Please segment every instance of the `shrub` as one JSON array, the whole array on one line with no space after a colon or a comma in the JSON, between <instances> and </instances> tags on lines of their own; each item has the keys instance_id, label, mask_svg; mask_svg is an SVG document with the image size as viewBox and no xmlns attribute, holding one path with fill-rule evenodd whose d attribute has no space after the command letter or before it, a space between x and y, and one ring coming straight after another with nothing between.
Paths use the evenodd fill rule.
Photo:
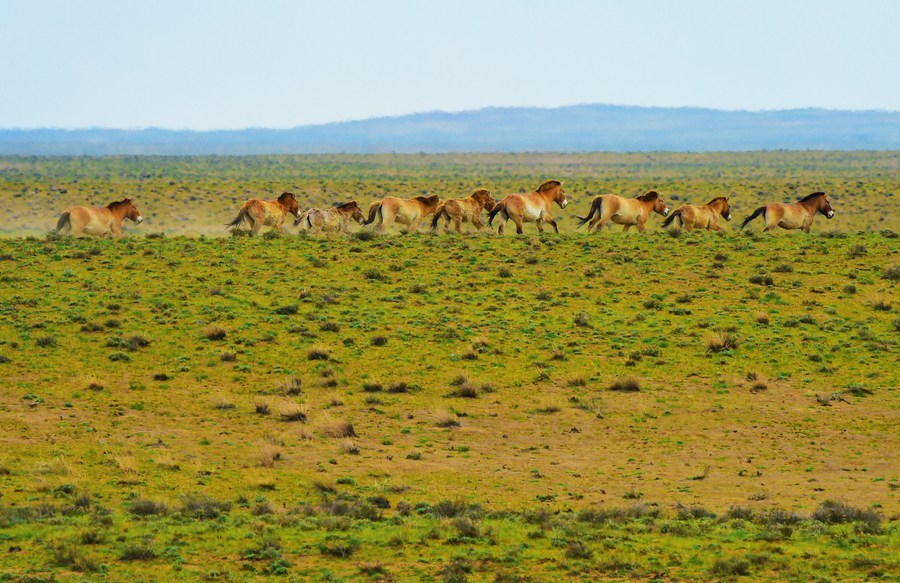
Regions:
<instances>
[{"instance_id":1,"label":"shrub","mask_svg":"<svg viewBox=\"0 0 900 583\"><path fill-rule=\"evenodd\" d=\"M35 342L38 347L45 348L54 348L58 346L58 343L55 337L49 336L44 336L36 339Z\"/></svg>"},{"instance_id":2,"label":"shrub","mask_svg":"<svg viewBox=\"0 0 900 583\"><path fill-rule=\"evenodd\" d=\"M211 341L217 341L224 340L227 335L227 330L220 326L216 325L210 325L205 328L204 333L204 337Z\"/></svg>"},{"instance_id":3,"label":"shrub","mask_svg":"<svg viewBox=\"0 0 900 583\"><path fill-rule=\"evenodd\" d=\"M129 545L124 548L119 558L124 561L143 561L152 560L157 557L157 553L149 544L141 543L142 544Z\"/></svg>"},{"instance_id":4,"label":"shrub","mask_svg":"<svg viewBox=\"0 0 900 583\"><path fill-rule=\"evenodd\" d=\"M640 385L636 379L625 379L623 380L616 380L613 384L609 386L609 390L613 391L622 392L640 392Z\"/></svg>"},{"instance_id":5,"label":"shrub","mask_svg":"<svg viewBox=\"0 0 900 583\"><path fill-rule=\"evenodd\" d=\"M707 348L709 352L716 353L733 350L737 348L739 343L736 337L731 332L725 331L720 331L715 333L707 338Z\"/></svg>"},{"instance_id":6,"label":"shrub","mask_svg":"<svg viewBox=\"0 0 900 583\"><path fill-rule=\"evenodd\" d=\"M729 577L746 576L750 575L750 566L749 562L735 558L729 558L727 559L717 559L711 568L710 572L718 577Z\"/></svg>"},{"instance_id":7,"label":"shrub","mask_svg":"<svg viewBox=\"0 0 900 583\"><path fill-rule=\"evenodd\" d=\"M217 519L223 513L231 510L231 503L226 501L219 501L205 494L199 493L184 495L181 513L195 519L202 520Z\"/></svg>"},{"instance_id":8,"label":"shrub","mask_svg":"<svg viewBox=\"0 0 900 583\"><path fill-rule=\"evenodd\" d=\"M891 281L900 281L900 265L896 266L893 266L885 270L881 278Z\"/></svg>"},{"instance_id":9,"label":"shrub","mask_svg":"<svg viewBox=\"0 0 900 583\"><path fill-rule=\"evenodd\" d=\"M136 498L131 504L129 508L129 512L137 516L142 516L163 515L167 514L168 509L165 503L142 498Z\"/></svg>"},{"instance_id":10,"label":"shrub","mask_svg":"<svg viewBox=\"0 0 900 583\"><path fill-rule=\"evenodd\" d=\"M878 513L872 510L854 508L842 502L831 500L825 500L813 513L812 518L817 521L828 524L858 523L864 532L879 532L881 518Z\"/></svg>"}]
</instances>

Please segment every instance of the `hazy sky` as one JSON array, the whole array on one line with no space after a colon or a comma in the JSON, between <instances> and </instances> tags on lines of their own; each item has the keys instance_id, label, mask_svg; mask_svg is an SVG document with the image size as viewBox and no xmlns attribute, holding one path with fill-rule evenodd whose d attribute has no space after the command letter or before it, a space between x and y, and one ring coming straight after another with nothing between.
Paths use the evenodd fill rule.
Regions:
<instances>
[{"instance_id":1,"label":"hazy sky","mask_svg":"<svg viewBox=\"0 0 900 583\"><path fill-rule=\"evenodd\" d=\"M435 110L457 111L492 106L558 106L586 103L662 106L692 106L752 110L809 107L900 110L900 0L560 0L532 1L450 0L281 1L277 0L0 0L0 127L153 127L198 129L291 126Z\"/></svg>"}]
</instances>

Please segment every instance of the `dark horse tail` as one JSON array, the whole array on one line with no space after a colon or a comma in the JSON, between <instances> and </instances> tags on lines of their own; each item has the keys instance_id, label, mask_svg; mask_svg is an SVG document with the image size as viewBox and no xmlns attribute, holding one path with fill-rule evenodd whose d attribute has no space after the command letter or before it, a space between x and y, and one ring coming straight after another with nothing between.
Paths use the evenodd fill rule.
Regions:
<instances>
[{"instance_id":1,"label":"dark horse tail","mask_svg":"<svg viewBox=\"0 0 900 583\"><path fill-rule=\"evenodd\" d=\"M577 217L579 221L578 227L582 226L589 221L590 221L595 214L599 216L603 199L599 195L593 199L589 213L586 217Z\"/></svg>"},{"instance_id":2,"label":"dark horse tail","mask_svg":"<svg viewBox=\"0 0 900 583\"><path fill-rule=\"evenodd\" d=\"M667 227L674 221L676 217L679 218L681 223L683 224L683 220L681 218L682 211L680 209L673 212L662 224L663 228Z\"/></svg>"},{"instance_id":3,"label":"dark horse tail","mask_svg":"<svg viewBox=\"0 0 900 583\"><path fill-rule=\"evenodd\" d=\"M500 203L496 204L493 210L489 212L488 217L488 224L492 229L492 222L496 215L500 213L501 211L505 211L506 207L506 203L502 201Z\"/></svg>"},{"instance_id":4,"label":"dark horse tail","mask_svg":"<svg viewBox=\"0 0 900 583\"><path fill-rule=\"evenodd\" d=\"M376 202L371 205L369 209L369 214L368 219L364 220L362 224L364 225L368 225L374 222L377 215L381 213L382 207L382 202Z\"/></svg>"},{"instance_id":5,"label":"dark horse tail","mask_svg":"<svg viewBox=\"0 0 900 583\"><path fill-rule=\"evenodd\" d=\"M57 224L56 228L56 232L59 233L70 221L70 215L69 211L64 211L60 217Z\"/></svg>"},{"instance_id":6,"label":"dark horse tail","mask_svg":"<svg viewBox=\"0 0 900 583\"><path fill-rule=\"evenodd\" d=\"M450 217L442 204L439 209L435 212L431 224L431 229L434 230L437 228L440 218L445 214L448 220Z\"/></svg>"},{"instance_id":7,"label":"dark horse tail","mask_svg":"<svg viewBox=\"0 0 900 583\"><path fill-rule=\"evenodd\" d=\"M742 229L750 222L757 217L761 215L765 218L766 210L766 205L755 210L753 214L744 219L739 228Z\"/></svg>"},{"instance_id":8,"label":"dark horse tail","mask_svg":"<svg viewBox=\"0 0 900 583\"><path fill-rule=\"evenodd\" d=\"M232 222L226 224L226 229L229 228L235 227L241 224L244 220L248 218L248 212L246 207L242 207L237 216Z\"/></svg>"}]
</instances>

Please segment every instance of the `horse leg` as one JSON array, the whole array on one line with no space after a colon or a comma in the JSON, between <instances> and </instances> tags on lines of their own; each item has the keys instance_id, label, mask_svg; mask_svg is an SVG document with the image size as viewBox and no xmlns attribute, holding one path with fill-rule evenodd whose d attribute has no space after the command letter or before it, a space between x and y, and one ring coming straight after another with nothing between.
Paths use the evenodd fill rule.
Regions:
<instances>
[{"instance_id":1,"label":"horse leg","mask_svg":"<svg viewBox=\"0 0 900 583\"><path fill-rule=\"evenodd\" d=\"M554 229L556 234L559 234L557 222L551 217L549 215L545 215L545 219Z\"/></svg>"},{"instance_id":2,"label":"horse leg","mask_svg":"<svg viewBox=\"0 0 900 583\"><path fill-rule=\"evenodd\" d=\"M462 222L460 218L454 218L455 229L457 233L461 235L462 233L461 226Z\"/></svg>"},{"instance_id":3,"label":"horse leg","mask_svg":"<svg viewBox=\"0 0 900 583\"><path fill-rule=\"evenodd\" d=\"M407 233L410 234L415 233L417 229L419 223L419 219L414 219L416 220L411 221L408 226L407 229Z\"/></svg>"},{"instance_id":4,"label":"horse leg","mask_svg":"<svg viewBox=\"0 0 900 583\"><path fill-rule=\"evenodd\" d=\"M512 217L513 220L516 225L516 230L517 234L522 234L523 232L523 222L521 218L519 217Z\"/></svg>"},{"instance_id":5,"label":"horse leg","mask_svg":"<svg viewBox=\"0 0 900 583\"><path fill-rule=\"evenodd\" d=\"M480 217L477 216L472 218L472 225L478 230L476 231L481 231L484 225L480 218Z\"/></svg>"},{"instance_id":6,"label":"horse leg","mask_svg":"<svg viewBox=\"0 0 900 583\"><path fill-rule=\"evenodd\" d=\"M543 219L538 218L535 222L539 233L543 233L544 232L543 223Z\"/></svg>"}]
</instances>

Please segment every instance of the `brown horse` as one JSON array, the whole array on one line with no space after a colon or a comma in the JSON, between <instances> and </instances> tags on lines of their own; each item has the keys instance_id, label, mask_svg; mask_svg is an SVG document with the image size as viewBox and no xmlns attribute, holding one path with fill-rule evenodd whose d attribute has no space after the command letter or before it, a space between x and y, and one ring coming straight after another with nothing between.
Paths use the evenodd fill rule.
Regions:
<instances>
[{"instance_id":1,"label":"brown horse","mask_svg":"<svg viewBox=\"0 0 900 583\"><path fill-rule=\"evenodd\" d=\"M329 233L335 232L349 234L350 232L349 225L351 220L355 221L361 225L364 221L364 216L356 200L328 209L322 210L314 207L303 213L295 220L294 225L299 226L302 231Z\"/></svg>"},{"instance_id":2,"label":"brown horse","mask_svg":"<svg viewBox=\"0 0 900 583\"><path fill-rule=\"evenodd\" d=\"M111 203L105 207L89 207L79 206L71 207L62 213L56 227L56 232L62 235L72 234L77 237L83 234L102 236L110 234L116 239L122 238L121 224L125 217L139 224L143 218L131 199L126 198L121 201Z\"/></svg>"},{"instance_id":3,"label":"brown horse","mask_svg":"<svg viewBox=\"0 0 900 583\"><path fill-rule=\"evenodd\" d=\"M601 230L608 221L623 225L623 231L628 231L631 226L636 225L640 232L645 231L645 224L652 211L664 217L668 215L669 209L656 191L651 191L633 199L629 199L610 194L596 196L592 201L590 211L586 217L579 217L579 227L590 221L588 232Z\"/></svg>"},{"instance_id":4,"label":"brown horse","mask_svg":"<svg viewBox=\"0 0 900 583\"><path fill-rule=\"evenodd\" d=\"M731 212L727 197L719 196L702 206L684 205L675 211L661 224L664 228L669 226L676 218L680 220L685 230L690 231L696 228L717 231L722 230L717 221L721 217L727 221L731 221Z\"/></svg>"},{"instance_id":5,"label":"brown horse","mask_svg":"<svg viewBox=\"0 0 900 583\"><path fill-rule=\"evenodd\" d=\"M279 233L283 233L283 225L288 212L297 217L299 210L299 206L294 194L289 192L284 192L277 200L269 201L258 199L250 199L243 204L236 218L225 226L227 228L236 227L247 219L251 224L251 231L255 236L263 226L271 226Z\"/></svg>"},{"instance_id":6,"label":"brown horse","mask_svg":"<svg viewBox=\"0 0 900 583\"><path fill-rule=\"evenodd\" d=\"M760 207L743 221L740 228L742 229L757 216L762 215L766 225L763 231L771 231L777 226L786 229L795 229L799 228L809 234L815 213L821 213L829 219L833 218L834 212L824 192L816 192L806 196L796 203L789 204L781 203L773 203Z\"/></svg>"},{"instance_id":7,"label":"brown horse","mask_svg":"<svg viewBox=\"0 0 900 583\"><path fill-rule=\"evenodd\" d=\"M376 228L382 231L388 229L394 222L407 225L407 233L415 232L420 222L428 215L435 211L440 201L438 195L432 195L427 197L422 196L406 199L388 196L371 204L368 213L368 218L363 224L371 224L377 220Z\"/></svg>"},{"instance_id":8,"label":"brown horse","mask_svg":"<svg viewBox=\"0 0 900 583\"><path fill-rule=\"evenodd\" d=\"M477 189L469 197L446 200L439 205L434 215L431 226L432 230L436 229L441 218L445 218L444 231L449 231L450 220L453 220L456 232L462 234L461 225L464 222L470 221L480 231L484 224L481 220L481 214L483 210L492 211L496 203L489 190Z\"/></svg>"},{"instance_id":9,"label":"brown horse","mask_svg":"<svg viewBox=\"0 0 900 583\"><path fill-rule=\"evenodd\" d=\"M500 201L489 214L489 226L498 214L502 221L498 227L498 234L503 234L505 222L512 219L516 225L516 234L523 234L522 224L526 222L535 222L539 232L544 232L543 223L545 221L553 226L555 233L559 233L557 224L550 214L551 205L555 202L561 208L565 208L569 204L563 188L563 182L556 180L548 180L541 184L536 191L529 194L510 194Z\"/></svg>"}]
</instances>

